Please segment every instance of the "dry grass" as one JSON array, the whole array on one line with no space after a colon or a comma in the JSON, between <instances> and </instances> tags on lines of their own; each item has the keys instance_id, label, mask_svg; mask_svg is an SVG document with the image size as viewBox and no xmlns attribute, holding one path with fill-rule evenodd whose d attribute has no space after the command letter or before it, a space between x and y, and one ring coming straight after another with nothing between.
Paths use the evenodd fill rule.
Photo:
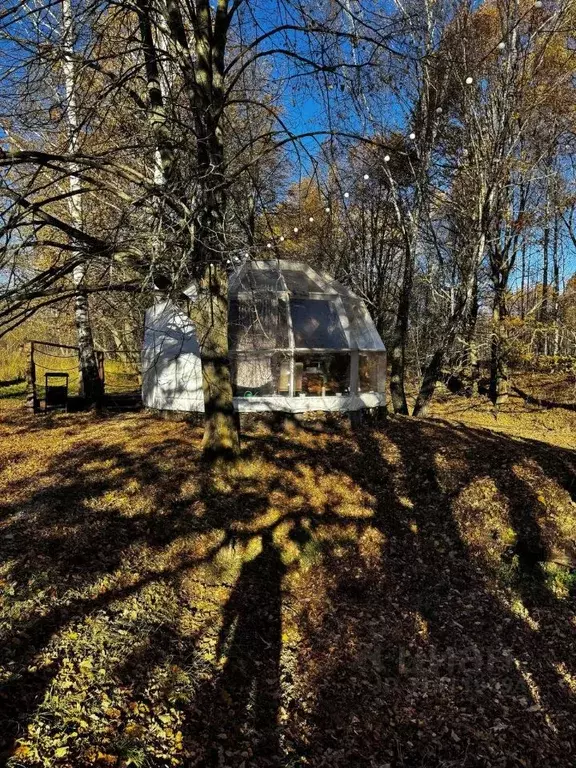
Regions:
<instances>
[{"instance_id":1,"label":"dry grass","mask_svg":"<svg viewBox=\"0 0 576 768\"><path fill-rule=\"evenodd\" d=\"M344 421L328 418L321 424L255 426L244 431L242 460L234 467L206 468L199 461L199 430L187 424L161 421L143 413L101 418L88 415L25 416L14 398L0 399L0 551L1 555L0 750L8 766L291 766L571 766L576 745L575 578L569 566L576 559L575 453L570 410L554 415L517 404L496 421L485 406L454 399L437 405L437 418L419 422L403 418L354 430Z\"/></svg>"},{"instance_id":2,"label":"dry grass","mask_svg":"<svg viewBox=\"0 0 576 768\"><path fill-rule=\"evenodd\" d=\"M576 379L573 374L561 374L557 375L524 373L513 376L510 396L507 404L502 406L497 413L487 397L471 399L464 396L454 396L445 391L439 393L432 411L433 415L470 425L529 439L533 439L568 448L576 448Z\"/></svg>"}]
</instances>

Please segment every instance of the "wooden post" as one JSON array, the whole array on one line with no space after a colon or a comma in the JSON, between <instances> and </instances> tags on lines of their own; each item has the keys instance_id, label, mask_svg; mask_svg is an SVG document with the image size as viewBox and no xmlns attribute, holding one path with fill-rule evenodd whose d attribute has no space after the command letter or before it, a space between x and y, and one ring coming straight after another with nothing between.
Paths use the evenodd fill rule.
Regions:
<instances>
[{"instance_id":1,"label":"wooden post","mask_svg":"<svg viewBox=\"0 0 576 768\"><path fill-rule=\"evenodd\" d=\"M27 346L28 347L27 354L26 379L26 402L25 407L33 413L37 413L38 409L38 401L36 387L36 377L34 357L34 342L30 342Z\"/></svg>"}]
</instances>

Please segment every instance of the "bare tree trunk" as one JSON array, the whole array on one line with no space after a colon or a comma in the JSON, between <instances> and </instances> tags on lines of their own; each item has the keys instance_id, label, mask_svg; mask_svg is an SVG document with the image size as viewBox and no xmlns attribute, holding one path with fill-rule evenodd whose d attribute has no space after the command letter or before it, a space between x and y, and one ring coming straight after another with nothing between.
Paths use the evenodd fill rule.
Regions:
<instances>
[{"instance_id":1,"label":"bare tree trunk","mask_svg":"<svg viewBox=\"0 0 576 768\"><path fill-rule=\"evenodd\" d=\"M240 449L234 409L232 383L228 350L228 281L224 265L226 261L226 246L224 234L226 203L224 176L224 147L220 121L222 117L224 92L224 58L229 17L226 2L220 2L213 16L208 0L197 0L192 32L185 26L177 3L168 3L166 25L175 47L180 53L184 83L195 113L197 176L197 197L185 204L196 213L190 224L192 231L189 270L195 275L198 285L198 299L190 309L200 347L205 415L203 450L205 458L234 456ZM150 109L149 119L156 138L157 152L161 162L157 167L156 177L169 187L176 182L175 152L166 127L166 114L161 84L161 75L154 39L150 0L137 0L140 20L140 33L143 42Z\"/></svg>"},{"instance_id":2,"label":"bare tree trunk","mask_svg":"<svg viewBox=\"0 0 576 768\"><path fill-rule=\"evenodd\" d=\"M480 371L478 349L478 344L476 336L476 330L479 308L478 293L476 285L472 308L470 314L470 318L467 329L467 371L470 384L470 395L473 397L478 394L478 385L480 377Z\"/></svg>"},{"instance_id":3,"label":"bare tree trunk","mask_svg":"<svg viewBox=\"0 0 576 768\"><path fill-rule=\"evenodd\" d=\"M455 301L454 291L451 292L451 314L443 335L441 344L434 353L425 371L413 413L417 418L427 415L436 385L442 374L442 369L446 355L454 343L459 325L467 315L473 319L471 337L473 339L478 309L477 271L484 253L485 237L481 234L469 262L468 268L465 272L466 276L459 301ZM465 354L470 355L471 344ZM475 353L475 363L477 363L477 354Z\"/></svg>"},{"instance_id":4,"label":"bare tree trunk","mask_svg":"<svg viewBox=\"0 0 576 768\"><path fill-rule=\"evenodd\" d=\"M412 243L407 243L405 254L405 260L397 312L390 354L391 364L390 389L394 412L405 415L409 414L405 390L405 358L414 271L414 259Z\"/></svg>"},{"instance_id":5,"label":"bare tree trunk","mask_svg":"<svg viewBox=\"0 0 576 768\"><path fill-rule=\"evenodd\" d=\"M521 285L520 292L521 290L520 301L520 316L523 321L525 319L526 309L525 295L526 285L526 242L524 238L521 251Z\"/></svg>"},{"instance_id":6,"label":"bare tree trunk","mask_svg":"<svg viewBox=\"0 0 576 768\"><path fill-rule=\"evenodd\" d=\"M553 353L555 357L559 355L559 325L560 321L559 314L560 282L559 253L559 216L556 210L554 223L553 246L552 256L553 258L553 291L554 289L553 304L554 338L553 347Z\"/></svg>"},{"instance_id":7,"label":"bare tree trunk","mask_svg":"<svg viewBox=\"0 0 576 768\"><path fill-rule=\"evenodd\" d=\"M103 395L103 385L95 351L89 314L88 297L86 293L82 291L83 275L77 274L76 269L74 277L77 289L74 310L79 352L80 386L80 393L88 407L100 407Z\"/></svg>"},{"instance_id":8,"label":"bare tree trunk","mask_svg":"<svg viewBox=\"0 0 576 768\"><path fill-rule=\"evenodd\" d=\"M203 453L207 459L235 456L239 449L238 431L234 406L228 343L228 282L225 270L221 266L209 265L203 278L200 282L199 299L193 306L192 315L201 350L203 388L205 415L205 427L203 441Z\"/></svg>"},{"instance_id":9,"label":"bare tree trunk","mask_svg":"<svg viewBox=\"0 0 576 768\"><path fill-rule=\"evenodd\" d=\"M73 270L73 280L76 291L74 306L74 313L79 351L80 385L80 393L89 407L100 407L103 394L103 387L99 372L95 350L89 312L88 296L84 288L86 273L85 265L81 263ZM70 153L74 154L78 149L78 122L73 57L73 30L71 0L62 0L63 44L63 59L62 63L67 106L66 111ZM82 216L80 182L73 167L69 182L70 189L69 206L71 224L79 230L82 226Z\"/></svg>"},{"instance_id":10,"label":"bare tree trunk","mask_svg":"<svg viewBox=\"0 0 576 768\"><path fill-rule=\"evenodd\" d=\"M493 306L492 321L491 362L490 395L496 408L506 403L508 398L508 369L506 357L506 331L504 322L506 317L505 293L503 288L498 287L495 293Z\"/></svg>"},{"instance_id":11,"label":"bare tree trunk","mask_svg":"<svg viewBox=\"0 0 576 768\"><path fill-rule=\"evenodd\" d=\"M550 233L548 224L544 227L543 248L543 270L542 293L542 301L540 315L540 322L544 325L543 352L544 356L548 354L548 331L546 326L549 318L549 310L548 306L549 302L549 235Z\"/></svg>"},{"instance_id":12,"label":"bare tree trunk","mask_svg":"<svg viewBox=\"0 0 576 768\"><path fill-rule=\"evenodd\" d=\"M414 409L413 414L416 417L423 417L427 415L437 383L441 376L446 355L454 343L457 331L462 315L462 309L455 308L452 314L448 325L443 336L442 344L436 350L433 355L431 360L425 370Z\"/></svg>"},{"instance_id":13,"label":"bare tree trunk","mask_svg":"<svg viewBox=\"0 0 576 768\"><path fill-rule=\"evenodd\" d=\"M221 123L224 87L224 62L227 28L226 4L219 5L212 28L210 22L210 12L207 0L198 0L198 22L195 29L196 85L199 101L196 113L197 160L200 185L198 212L195 227L195 264L200 271L199 292L200 298L196 320L201 351L205 415L205 429L203 443L204 456L210 459L222 456L230 457L239 453L239 439L234 406L228 343L228 280L225 268L226 256L225 219L227 202L224 179L224 142Z\"/></svg>"},{"instance_id":14,"label":"bare tree trunk","mask_svg":"<svg viewBox=\"0 0 576 768\"><path fill-rule=\"evenodd\" d=\"M25 346L26 360L26 408L30 410L32 413L36 413L39 406L36 388L36 377L34 357L34 342L30 342Z\"/></svg>"},{"instance_id":15,"label":"bare tree trunk","mask_svg":"<svg viewBox=\"0 0 576 768\"><path fill-rule=\"evenodd\" d=\"M413 413L414 417L425 417L428 413L436 385L441 375L447 346L443 346L436 350L430 362L426 368L424 374L416 402Z\"/></svg>"}]
</instances>

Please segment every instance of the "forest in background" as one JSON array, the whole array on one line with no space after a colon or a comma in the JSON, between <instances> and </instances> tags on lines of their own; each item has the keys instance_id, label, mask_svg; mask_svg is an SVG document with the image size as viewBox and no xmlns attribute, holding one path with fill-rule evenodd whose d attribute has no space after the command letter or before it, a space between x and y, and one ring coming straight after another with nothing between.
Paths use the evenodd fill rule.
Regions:
<instances>
[{"instance_id":1,"label":"forest in background","mask_svg":"<svg viewBox=\"0 0 576 768\"><path fill-rule=\"evenodd\" d=\"M407 414L406 379L416 384L415 415L425 415L437 382L452 373L472 393L485 374L496 406L506 401L513 366L573 372L576 352L575 107L575 9L571 1L411 2L254 2L150 0L34 2L7 6L0 16L0 199L0 322L2 367L23 371L26 338L77 344L84 395L96 405L102 395L95 350L137 361L145 310L158 287L180 303L183 289L193 280L200 289L193 315L201 339L208 446L234 448L230 371L227 362L227 275L246 258L295 258L327 270L365 299L388 348L392 408Z\"/></svg>"}]
</instances>

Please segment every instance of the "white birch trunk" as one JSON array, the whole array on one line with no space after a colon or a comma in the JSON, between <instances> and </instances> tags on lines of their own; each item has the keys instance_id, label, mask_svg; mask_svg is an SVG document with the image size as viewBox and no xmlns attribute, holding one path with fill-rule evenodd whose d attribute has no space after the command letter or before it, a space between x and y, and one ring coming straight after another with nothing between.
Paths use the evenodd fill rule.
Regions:
<instances>
[{"instance_id":1,"label":"white birch trunk","mask_svg":"<svg viewBox=\"0 0 576 768\"><path fill-rule=\"evenodd\" d=\"M79 352L79 364L82 395L90 406L99 405L103 393L94 346L92 330L90 321L88 295L85 289L86 263L78 263L73 272L73 281L76 292L74 310ZM68 135L68 146L70 154L76 153L78 146L78 122L73 54L73 21L71 0L62 0L63 52L62 64L66 101L66 116ZM69 212L72 225L80 229L82 225L82 206L80 190L81 186L76 166L72 166L69 181ZM73 253L75 259L80 253Z\"/></svg>"}]
</instances>

